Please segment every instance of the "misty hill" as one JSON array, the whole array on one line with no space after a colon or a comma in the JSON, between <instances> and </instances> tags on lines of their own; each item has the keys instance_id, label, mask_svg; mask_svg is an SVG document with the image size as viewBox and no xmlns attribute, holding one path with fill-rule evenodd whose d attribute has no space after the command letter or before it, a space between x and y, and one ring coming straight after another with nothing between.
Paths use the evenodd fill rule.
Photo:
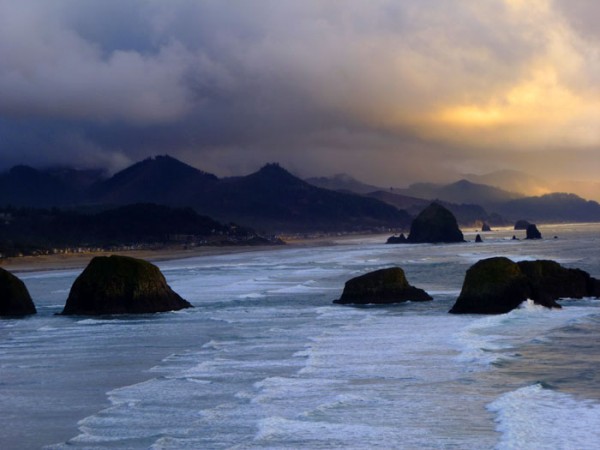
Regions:
<instances>
[{"instance_id":1,"label":"misty hill","mask_svg":"<svg viewBox=\"0 0 600 450\"><path fill-rule=\"evenodd\" d=\"M551 186L546 181L528 174L524 172L515 170L501 170L492 172L487 174L481 175L467 174L464 178L474 183L483 184L509 191L518 193L525 196L540 195L552 192Z\"/></svg>"},{"instance_id":2,"label":"misty hill","mask_svg":"<svg viewBox=\"0 0 600 450\"><path fill-rule=\"evenodd\" d=\"M197 245L208 244L239 244L270 243L267 239L259 236L253 230L232 224L224 225L208 217L199 215L192 208L174 208L152 204L135 204L95 213L87 213L75 210L15 208L0 209L0 254L7 255L44 253L57 249L80 247L105 248L154 244L160 245L182 243Z\"/></svg>"},{"instance_id":3,"label":"misty hill","mask_svg":"<svg viewBox=\"0 0 600 450\"><path fill-rule=\"evenodd\" d=\"M419 183L413 184L406 189L400 191L401 194L432 200L440 200L453 203L477 204L486 208L495 204L512 200L521 197L521 195L490 186L482 184L473 183L464 179L453 183L445 185L426 183Z\"/></svg>"},{"instance_id":4,"label":"misty hill","mask_svg":"<svg viewBox=\"0 0 600 450\"><path fill-rule=\"evenodd\" d=\"M596 222L600 221L600 204L594 201L588 201L574 194L560 193L554 193L536 197L528 197L514 200L496 205L495 210L507 217L513 220L522 219L539 222Z\"/></svg>"},{"instance_id":5,"label":"misty hill","mask_svg":"<svg viewBox=\"0 0 600 450\"><path fill-rule=\"evenodd\" d=\"M148 158L129 167L119 172L110 178L92 186L88 194L88 201L99 204L126 204L144 202L150 202L170 205L187 206L191 205L197 192L205 191L209 185L218 182L218 178L214 175L206 173L169 156L165 155Z\"/></svg>"},{"instance_id":6,"label":"misty hill","mask_svg":"<svg viewBox=\"0 0 600 450\"><path fill-rule=\"evenodd\" d=\"M410 216L405 212L378 200L347 193L341 193L314 186L294 176L277 164L268 164L257 172L247 176L223 180L214 186L204 195L198 196L194 205L197 209L224 220L231 220L272 230L357 230L384 227L400 228L410 225Z\"/></svg>"},{"instance_id":7,"label":"misty hill","mask_svg":"<svg viewBox=\"0 0 600 450\"><path fill-rule=\"evenodd\" d=\"M305 181L310 184L319 187L332 190L346 192L351 192L359 194L367 194L376 191L380 191L382 187L366 184L358 180L347 174L337 174L330 177L317 177L307 178Z\"/></svg>"},{"instance_id":8,"label":"misty hill","mask_svg":"<svg viewBox=\"0 0 600 450\"><path fill-rule=\"evenodd\" d=\"M508 225L507 221L497 214L489 214L483 207L473 204L457 204L438 200L439 203L452 212L461 226L470 227L481 227L482 223L485 222L492 225L499 226ZM431 203L430 201L402 195L394 193L396 191L379 191L368 194L368 196L379 199L385 202L405 210L412 216L416 216Z\"/></svg>"}]
</instances>

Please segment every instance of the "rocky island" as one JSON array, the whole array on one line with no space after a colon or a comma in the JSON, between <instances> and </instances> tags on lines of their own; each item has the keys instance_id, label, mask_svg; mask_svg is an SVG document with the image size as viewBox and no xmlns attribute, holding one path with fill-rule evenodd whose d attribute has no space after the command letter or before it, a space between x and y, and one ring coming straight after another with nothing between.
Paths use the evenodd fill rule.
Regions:
<instances>
[{"instance_id":1,"label":"rocky island","mask_svg":"<svg viewBox=\"0 0 600 450\"><path fill-rule=\"evenodd\" d=\"M420 213L413 221L411 225L410 233L407 239L407 243L447 243L464 242L464 237L458 226L455 216L446 208L439 204L434 202Z\"/></svg>"},{"instance_id":2,"label":"rocky island","mask_svg":"<svg viewBox=\"0 0 600 450\"><path fill-rule=\"evenodd\" d=\"M21 316L33 314L37 313L35 306L25 285L19 278L4 269L0 268L0 316Z\"/></svg>"},{"instance_id":3,"label":"rocky island","mask_svg":"<svg viewBox=\"0 0 600 450\"><path fill-rule=\"evenodd\" d=\"M410 301L429 301L433 298L423 290L410 285L407 280L404 271L399 267L394 267L374 271L351 279L345 283L344 289L341 298L333 303L362 305L369 304L389 304Z\"/></svg>"},{"instance_id":4,"label":"rocky island","mask_svg":"<svg viewBox=\"0 0 600 450\"><path fill-rule=\"evenodd\" d=\"M565 268L553 261L545 260L514 262L506 257L494 257L479 261L468 269L460 295L449 313L496 314L506 313L518 307L524 300L531 299L537 304L551 308L558 308L562 307L555 301L561 298L582 298L588 296L598 297L600 293L600 281L593 278L586 272L579 269Z\"/></svg>"},{"instance_id":5,"label":"rocky island","mask_svg":"<svg viewBox=\"0 0 600 450\"><path fill-rule=\"evenodd\" d=\"M109 257L95 257L74 282L64 308L61 315L91 315L151 313L177 310L192 307L190 303L183 299L169 287L163 275L156 266L144 260L123 256L113 255Z\"/></svg>"}]
</instances>

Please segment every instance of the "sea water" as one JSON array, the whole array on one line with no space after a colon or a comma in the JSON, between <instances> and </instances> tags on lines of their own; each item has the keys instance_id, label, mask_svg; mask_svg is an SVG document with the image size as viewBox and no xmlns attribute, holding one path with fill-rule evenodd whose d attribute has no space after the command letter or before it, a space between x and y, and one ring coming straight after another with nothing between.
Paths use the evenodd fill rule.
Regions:
<instances>
[{"instance_id":1,"label":"sea water","mask_svg":"<svg viewBox=\"0 0 600 450\"><path fill-rule=\"evenodd\" d=\"M465 235L471 242L449 245L386 245L382 236L339 241L337 245L289 248L158 262L170 285L196 308L171 313L88 318L55 316L60 311L79 270L20 273L38 307L38 314L25 319L0 319L0 449L50 448L213 449L369 449L445 449L579 449L600 447L600 300L562 300L563 310L549 310L527 302L508 314L493 316L447 314L460 291L466 269L481 258L503 255L516 260L545 258L585 270L600 278L599 225L541 227L543 241L512 241L512 229L484 234L484 243L475 245L473 233ZM410 283L428 291L435 299L431 302L357 308L331 304L341 294L345 280L366 272L396 265L404 268Z\"/></svg>"}]
</instances>

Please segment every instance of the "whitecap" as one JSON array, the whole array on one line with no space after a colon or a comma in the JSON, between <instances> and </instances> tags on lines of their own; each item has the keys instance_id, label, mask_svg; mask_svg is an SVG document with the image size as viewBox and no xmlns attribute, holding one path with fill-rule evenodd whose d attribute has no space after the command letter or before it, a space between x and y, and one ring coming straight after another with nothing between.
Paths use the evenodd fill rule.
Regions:
<instances>
[{"instance_id":1,"label":"whitecap","mask_svg":"<svg viewBox=\"0 0 600 450\"><path fill-rule=\"evenodd\" d=\"M496 415L497 429L501 434L501 438L497 448L501 450L552 449L579 449L590 448L591 443L600 443L600 403L590 400L576 398L568 394L546 389L539 383L504 394L488 405L488 409Z\"/></svg>"}]
</instances>

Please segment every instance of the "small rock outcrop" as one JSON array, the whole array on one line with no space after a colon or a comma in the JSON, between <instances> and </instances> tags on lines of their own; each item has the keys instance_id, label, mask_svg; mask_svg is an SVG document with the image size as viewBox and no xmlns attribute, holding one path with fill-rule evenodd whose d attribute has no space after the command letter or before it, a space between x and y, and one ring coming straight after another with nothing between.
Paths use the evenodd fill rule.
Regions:
<instances>
[{"instance_id":1,"label":"small rock outcrop","mask_svg":"<svg viewBox=\"0 0 600 450\"><path fill-rule=\"evenodd\" d=\"M495 257L482 260L475 264L467 271L460 295L450 312L455 313L484 314L499 314L506 313L519 306L524 300L531 299L536 303L549 308L558 308L562 307L555 301L561 298L599 297L600 293L600 281L593 278L586 272L579 269L564 268L556 262L547 260L527 261L516 263L505 257Z\"/></svg>"},{"instance_id":2,"label":"small rock outcrop","mask_svg":"<svg viewBox=\"0 0 600 450\"><path fill-rule=\"evenodd\" d=\"M407 243L447 243L464 242L464 237L458 226L456 218L449 210L437 203L432 203L419 214L413 221L411 225L410 233L407 239Z\"/></svg>"},{"instance_id":3,"label":"small rock outcrop","mask_svg":"<svg viewBox=\"0 0 600 450\"><path fill-rule=\"evenodd\" d=\"M341 298L334 301L334 303L343 304L388 304L410 301L425 301L432 300L432 297L423 290L412 286L408 282L403 270L397 266L392 268L382 269L357 277L353 278L345 283L344 289Z\"/></svg>"},{"instance_id":4,"label":"small rock outcrop","mask_svg":"<svg viewBox=\"0 0 600 450\"><path fill-rule=\"evenodd\" d=\"M489 224L484 222L482 225L482 227L481 231L484 232L490 232L492 231L490 226Z\"/></svg>"},{"instance_id":5,"label":"small rock outcrop","mask_svg":"<svg viewBox=\"0 0 600 450\"><path fill-rule=\"evenodd\" d=\"M27 289L23 281L5 269L0 268L0 316L21 316L33 314L37 313L35 306Z\"/></svg>"},{"instance_id":6,"label":"small rock outcrop","mask_svg":"<svg viewBox=\"0 0 600 450\"><path fill-rule=\"evenodd\" d=\"M404 234L403 233L398 236L391 236L387 239L386 243L389 244L397 244L406 243L406 238Z\"/></svg>"},{"instance_id":7,"label":"small rock outcrop","mask_svg":"<svg viewBox=\"0 0 600 450\"><path fill-rule=\"evenodd\" d=\"M526 229L526 239L533 240L538 239L542 239L542 237L541 232L540 232L535 224L529 224Z\"/></svg>"},{"instance_id":8,"label":"small rock outcrop","mask_svg":"<svg viewBox=\"0 0 600 450\"><path fill-rule=\"evenodd\" d=\"M481 234L477 234L475 240L476 243L482 243L483 241L483 240L480 235Z\"/></svg>"},{"instance_id":9,"label":"small rock outcrop","mask_svg":"<svg viewBox=\"0 0 600 450\"><path fill-rule=\"evenodd\" d=\"M521 219L521 220L516 221L515 225L514 226L514 230L526 230L530 223L526 220Z\"/></svg>"},{"instance_id":10,"label":"small rock outcrop","mask_svg":"<svg viewBox=\"0 0 600 450\"><path fill-rule=\"evenodd\" d=\"M74 282L62 314L67 315L94 315L151 313L178 310L193 306L183 299L168 286L163 275L156 266L146 261L130 257L113 255L109 257L95 257Z\"/></svg>"}]
</instances>

